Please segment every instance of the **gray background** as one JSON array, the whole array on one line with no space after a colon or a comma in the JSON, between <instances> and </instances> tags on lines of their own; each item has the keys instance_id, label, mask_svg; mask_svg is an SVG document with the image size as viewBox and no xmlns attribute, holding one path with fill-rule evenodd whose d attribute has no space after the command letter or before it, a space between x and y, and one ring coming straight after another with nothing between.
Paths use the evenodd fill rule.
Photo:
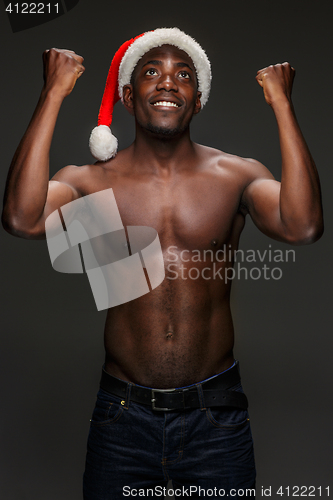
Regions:
<instances>
[{"instance_id":1,"label":"gray background","mask_svg":"<svg viewBox=\"0 0 333 500\"><path fill-rule=\"evenodd\" d=\"M235 352L241 363L243 384L249 399L258 473L258 488L299 485L332 486L332 376L331 279L332 209L331 205L332 57L332 9L328 1L307 2L293 0L276 3L265 1L188 1L176 2L130 1L122 2L80 0L79 5L60 19L13 35L4 10L0 13L1 51L1 185L3 189L11 158L33 112L42 84L41 54L46 47L69 48L84 56L86 71L64 103L57 124L51 152L51 173L68 164L84 164L92 161L88 148L88 136L95 125L111 57L122 42L146 30L166 26L177 26L195 37L207 51L213 70L213 85L209 104L192 124L193 140L235 154L260 160L279 178L280 174L280 155L275 120L254 78L257 70L267 65L288 60L297 70L294 88L294 103L299 121L320 172L325 212L326 233L314 246L296 247L296 263L284 263L282 280L241 280L234 283L232 300L237 338ZM45 242L14 238L1 230L1 331L0 368L1 396L0 495L7 500L22 499L74 500L81 498L81 481L84 465L86 438L103 360L103 326L106 313L96 311L86 276L57 274L51 267ZM248 221L241 240L242 249L288 249L286 245L267 239ZM133 123L119 103L115 109L113 130L123 148L133 140Z\"/></svg>"}]
</instances>

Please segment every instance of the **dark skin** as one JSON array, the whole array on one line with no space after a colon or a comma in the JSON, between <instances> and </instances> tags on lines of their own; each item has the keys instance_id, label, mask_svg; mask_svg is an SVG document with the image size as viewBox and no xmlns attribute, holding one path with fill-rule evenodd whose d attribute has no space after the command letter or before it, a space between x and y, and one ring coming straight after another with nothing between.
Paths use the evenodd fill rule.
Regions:
<instances>
[{"instance_id":1,"label":"dark skin","mask_svg":"<svg viewBox=\"0 0 333 500\"><path fill-rule=\"evenodd\" d=\"M151 50L138 62L131 84L124 87L124 106L135 117L136 139L130 147L118 153L114 159L80 167L66 166L49 181L48 172L49 150L55 123L62 101L71 91L84 70L81 57L72 52L53 49L44 53L45 84L33 118L15 154L8 178L3 215L3 226L14 235L34 239L45 239L45 218L56 209L77 198L112 187L124 226L132 225L151 226L158 232L165 260L166 279L153 291L131 302L109 309L105 327L106 370L121 379L156 388L178 387L197 382L225 370L233 363L234 334L229 302L231 282L214 275L214 267L222 272L233 263L217 261L215 253L226 245L236 251L247 213L262 232L277 240L293 244L308 244L318 239L323 231L323 222L319 180L315 165L297 123L291 100L294 70L288 63L272 66L259 71L256 78L277 118L282 158L281 184L261 163L251 159L245 159L194 143L190 139L189 123L201 106L193 62L186 53L172 46L165 45ZM184 262L199 251L212 250L213 259ZM199 270L200 277L192 280L188 274L192 266Z\"/></svg>"}]
</instances>

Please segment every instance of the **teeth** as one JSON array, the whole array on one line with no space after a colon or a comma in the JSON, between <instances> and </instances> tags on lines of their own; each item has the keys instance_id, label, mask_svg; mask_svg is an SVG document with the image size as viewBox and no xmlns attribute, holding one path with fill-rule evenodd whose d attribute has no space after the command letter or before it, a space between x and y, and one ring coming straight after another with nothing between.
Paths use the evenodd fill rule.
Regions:
<instances>
[{"instance_id":1,"label":"teeth","mask_svg":"<svg viewBox=\"0 0 333 500\"><path fill-rule=\"evenodd\" d=\"M154 106L163 106L174 107L178 107L178 105L176 103L164 101L160 101L155 103L154 102Z\"/></svg>"}]
</instances>

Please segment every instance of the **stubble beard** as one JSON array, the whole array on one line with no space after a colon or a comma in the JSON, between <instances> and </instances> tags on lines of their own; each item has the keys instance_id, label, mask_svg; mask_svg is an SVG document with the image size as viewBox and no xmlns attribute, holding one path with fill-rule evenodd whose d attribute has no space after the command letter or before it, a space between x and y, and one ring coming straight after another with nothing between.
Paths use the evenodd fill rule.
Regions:
<instances>
[{"instance_id":1,"label":"stubble beard","mask_svg":"<svg viewBox=\"0 0 333 500\"><path fill-rule=\"evenodd\" d=\"M189 125L189 124L186 125L181 127L181 126L176 127L172 128L155 125L153 123L149 122L145 125L145 129L154 135L161 138L162 139L171 139L181 135L184 132L188 129Z\"/></svg>"}]
</instances>

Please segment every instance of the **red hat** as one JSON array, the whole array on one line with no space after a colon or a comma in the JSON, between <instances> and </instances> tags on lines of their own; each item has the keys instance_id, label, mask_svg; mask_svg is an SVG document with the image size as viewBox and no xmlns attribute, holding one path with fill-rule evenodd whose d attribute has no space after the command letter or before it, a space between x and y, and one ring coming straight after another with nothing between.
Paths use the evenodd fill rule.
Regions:
<instances>
[{"instance_id":1,"label":"red hat","mask_svg":"<svg viewBox=\"0 0 333 500\"><path fill-rule=\"evenodd\" d=\"M91 134L89 142L90 150L93 156L100 161L106 161L115 156L117 152L118 143L117 138L111 133L110 126L112 121L113 107L122 97L123 86L129 84L131 79L132 74L138 62L144 54L153 48L166 44L173 45L186 52L192 60L196 70L198 82L198 89L201 93L201 105L204 106L208 99L210 90L211 80L211 72L210 63L206 54L202 48L194 39L177 28L163 28L144 33L123 43L114 56L111 63L101 104L98 119L98 126L94 128Z\"/></svg>"}]
</instances>

